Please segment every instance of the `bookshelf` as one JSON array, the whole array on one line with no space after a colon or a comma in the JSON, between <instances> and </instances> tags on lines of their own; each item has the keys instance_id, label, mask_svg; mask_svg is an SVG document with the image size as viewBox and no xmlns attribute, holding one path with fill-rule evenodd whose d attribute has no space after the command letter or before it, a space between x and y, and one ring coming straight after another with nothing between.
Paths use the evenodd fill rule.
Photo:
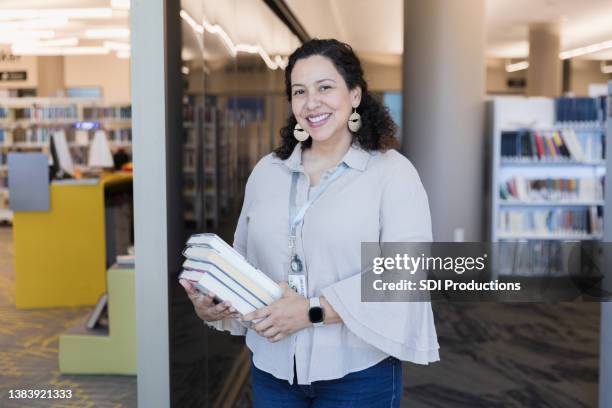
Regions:
<instances>
[{"instance_id":1,"label":"bookshelf","mask_svg":"<svg viewBox=\"0 0 612 408\"><path fill-rule=\"evenodd\" d=\"M218 205L218 193L219 189L218 176L218 154L219 125L221 113L217 108L206 103L203 94L190 94L185 96L183 110L183 181L184 219L188 228L193 232L211 228L217 228L219 222Z\"/></svg>"},{"instance_id":2,"label":"bookshelf","mask_svg":"<svg viewBox=\"0 0 612 408\"><path fill-rule=\"evenodd\" d=\"M556 98L499 97L489 101L488 108L490 131L490 164L489 225L490 241L502 243L499 249L504 266L498 269L501 275L547 276L562 276L564 267L546 254L558 253L564 241L603 240L604 179L606 170L605 159L606 127L605 122L605 98ZM549 264L542 263L542 259L549 259ZM503 252L514 254L511 258Z\"/></svg>"},{"instance_id":3,"label":"bookshelf","mask_svg":"<svg viewBox=\"0 0 612 408\"><path fill-rule=\"evenodd\" d=\"M261 102L253 108L253 100L262 98L240 97L195 93L187 93L183 100L183 189L185 226L188 232L224 232L233 231L235 218L242 205L242 196L248 175L258 160L267 153L266 148Z\"/></svg>"},{"instance_id":4,"label":"bookshelf","mask_svg":"<svg viewBox=\"0 0 612 408\"><path fill-rule=\"evenodd\" d=\"M24 98L0 98L0 222L12 222L12 214L8 207L8 181L7 157L10 152L20 152L35 151L48 153L50 135L57 130L64 130L76 170L83 171L87 169L88 150L95 131L101 129L105 131L112 149L120 149L131 150L131 104L127 103L108 104L99 99L71 98L49 98L28 97Z\"/></svg>"}]
</instances>

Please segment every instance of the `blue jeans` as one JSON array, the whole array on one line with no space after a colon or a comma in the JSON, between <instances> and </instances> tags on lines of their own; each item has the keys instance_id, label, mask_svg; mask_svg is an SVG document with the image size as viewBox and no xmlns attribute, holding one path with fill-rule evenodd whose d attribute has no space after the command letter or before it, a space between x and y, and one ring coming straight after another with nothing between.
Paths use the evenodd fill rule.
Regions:
<instances>
[{"instance_id":1,"label":"blue jeans","mask_svg":"<svg viewBox=\"0 0 612 408\"><path fill-rule=\"evenodd\" d=\"M333 408L399 408L403 390L401 362L393 357L388 357L375 365L363 370L350 373L339 379L316 381L308 385L298 385L294 377L294 384L290 385L288 381L279 379L270 374L259 369L252 364L251 369L251 374L253 393L253 408Z\"/></svg>"}]
</instances>

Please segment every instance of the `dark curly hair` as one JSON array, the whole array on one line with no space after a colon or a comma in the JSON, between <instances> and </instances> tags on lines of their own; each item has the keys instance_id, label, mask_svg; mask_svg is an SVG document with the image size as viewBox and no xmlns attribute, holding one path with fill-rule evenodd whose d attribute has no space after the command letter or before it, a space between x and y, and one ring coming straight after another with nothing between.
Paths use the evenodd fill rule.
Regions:
<instances>
[{"instance_id":1,"label":"dark curly hair","mask_svg":"<svg viewBox=\"0 0 612 408\"><path fill-rule=\"evenodd\" d=\"M350 46L335 39L312 39L299 47L290 55L285 72L285 79L286 95L290 102L292 97L291 86L291 73L297 61L314 55L318 55L328 58L334 65L346 83L349 90L353 90L358 85L361 89L361 102L356 111L361 115L362 125L360 129L353 134L353 141L357 141L362 148L369 151L379 150L383 151L397 147L398 143L394 136L397 127L391 118L387 108L369 92L360 61ZM280 158L284 160L290 156L298 142L292 134L297 121L293 114L289 115L286 125L280 130L281 140L281 145L273 151ZM313 139L309 138L301 144L306 148L310 148Z\"/></svg>"}]
</instances>

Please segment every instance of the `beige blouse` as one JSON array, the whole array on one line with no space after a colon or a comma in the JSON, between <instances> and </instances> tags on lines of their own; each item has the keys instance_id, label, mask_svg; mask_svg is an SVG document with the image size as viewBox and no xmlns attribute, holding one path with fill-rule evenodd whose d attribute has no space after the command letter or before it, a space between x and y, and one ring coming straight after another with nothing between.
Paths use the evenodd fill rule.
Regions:
<instances>
[{"instance_id":1,"label":"beige blouse","mask_svg":"<svg viewBox=\"0 0 612 408\"><path fill-rule=\"evenodd\" d=\"M307 328L273 343L230 318L208 324L219 330L226 330L235 335L246 335L246 342L253 354L254 364L260 369L292 383L295 356L298 384L309 384L314 381L340 378L348 373L365 369L392 355L403 361L425 364L439 360L437 336L430 302L361 302L361 242L428 242L432 240L431 222L427 196L416 170L406 158L394 150L384 152L368 152L353 144L342 160L349 167L311 206L297 230L297 252L304 264L308 285L308 297L324 295L342 319L343 323ZM287 280L289 198L292 172L300 172L297 188L297 208L301 207L308 197L335 169L328 169L317 186L311 187L301 161L302 143L298 143L290 157L286 161L270 154L261 159L253 170L247 182L244 203L235 234L234 246L252 264L278 282Z\"/></svg>"}]
</instances>

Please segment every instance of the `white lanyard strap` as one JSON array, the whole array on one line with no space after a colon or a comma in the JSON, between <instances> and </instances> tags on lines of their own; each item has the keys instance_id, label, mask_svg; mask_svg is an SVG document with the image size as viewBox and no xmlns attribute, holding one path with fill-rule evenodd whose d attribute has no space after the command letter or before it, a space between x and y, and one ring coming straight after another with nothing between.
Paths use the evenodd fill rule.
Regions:
<instances>
[{"instance_id":1,"label":"white lanyard strap","mask_svg":"<svg viewBox=\"0 0 612 408\"><path fill-rule=\"evenodd\" d=\"M296 198L297 184L300 172L293 172L289 204L289 229L290 247L293 249L295 241L297 225L301 223L307 211L311 206L338 177L348 169L348 167L345 163L341 163L330 177L322 183L316 191L304 204L296 213L297 206L296 203Z\"/></svg>"}]
</instances>

